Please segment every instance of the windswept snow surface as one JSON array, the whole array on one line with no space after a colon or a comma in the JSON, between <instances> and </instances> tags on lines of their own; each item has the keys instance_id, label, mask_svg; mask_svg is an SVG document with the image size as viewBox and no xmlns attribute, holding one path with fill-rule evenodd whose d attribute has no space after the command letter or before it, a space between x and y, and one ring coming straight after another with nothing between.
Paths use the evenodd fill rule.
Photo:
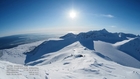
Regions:
<instances>
[{"instance_id":1,"label":"windswept snow surface","mask_svg":"<svg viewBox=\"0 0 140 79\"><path fill-rule=\"evenodd\" d=\"M100 53L93 51L95 50L90 50L81 45L80 42L76 42L72 44L71 44L60 50L56 52L53 52L48 54L44 54L43 56L44 57L37 60L38 61L44 61L34 66L27 66L30 67L35 67L39 68L39 74L34 76L28 74L27 72L21 71L19 72L23 74L18 76L16 75L9 75L11 76L6 75L7 71L7 65L19 65L17 64L13 64L8 62L0 61L0 78L3 79L140 79L140 69L133 68L129 67L123 66L114 62L110 60L108 60L108 58ZM33 63L36 62L37 61L31 62Z\"/></svg>"},{"instance_id":2,"label":"windswept snow surface","mask_svg":"<svg viewBox=\"0 0 140 79\"><path fill-rule=\"evenodd\" d=\"M85 33L80 33L77 35L70 33L60 38L51 38L45 41L41 41L34 43L22 45L9 49L0 50L2 54L0 58L0 79L140 79L140 62L136 56L137 54L139 57L139 53L134 51L135 48L139 49L139 45L140 43L139 38L132 34L116 33L111 33L104 29L103 30L97 31L92 31ZM8 75L9 69L8 70L9 65L16 66L14 67L19 66L31 68L31 67L39 69L37 70L38 74L34 75L29 74L29 71L25 71L21 69L17 69L19 70L17 71L23 75ZM127 49L127 47L129 48L131 49ZM124 49L126 50L121 50ZM128 51L131 50L130 52Z\"/></svg>"}]
</instances>

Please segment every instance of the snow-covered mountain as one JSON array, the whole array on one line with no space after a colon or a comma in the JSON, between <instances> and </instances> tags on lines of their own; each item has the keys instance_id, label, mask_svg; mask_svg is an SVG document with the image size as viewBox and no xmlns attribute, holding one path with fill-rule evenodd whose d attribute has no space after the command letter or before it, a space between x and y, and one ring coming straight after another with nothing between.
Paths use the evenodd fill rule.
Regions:
<instances>
[{"instance_id":1,"label":"snow-covered mountain","mask_svg":"<svg viewBox=\"0 0 140 79\"><path fill-rule=\"evenodd\" d=\"M137 38L132 38L134 39L130 40L127 42L123 44L118 45L118 49L124 52L125 52L131 56L132 56L138 60L140 61L140 38L139 37L135 37Z\"/></svg>"},{"instance_id":2,"label":"snow-covered mountain","mask_svg":"<svg viewBox=\"0 0 140 79\"><path fill-rule=\"evenodd\" d=\"M140 50L139 52L140 46L140 38L137 36L132 34L118 33L113 33L109 32L105 29L97 31L90 31L85 33L81 33L77 34L69 33L59 38L53 38L46 40L29 44L20 45L20 46L9 49L0 50L1 54L0 69L0 78L3 79L34 79L95 79L140 79ZM31 75L26 72L22 70L18 71L23 75L6 75L7 71L7 66L9 65L17 65L25 67L35 67L39 69L38 74L34 75Z\"/></svg>"}]
</instances>

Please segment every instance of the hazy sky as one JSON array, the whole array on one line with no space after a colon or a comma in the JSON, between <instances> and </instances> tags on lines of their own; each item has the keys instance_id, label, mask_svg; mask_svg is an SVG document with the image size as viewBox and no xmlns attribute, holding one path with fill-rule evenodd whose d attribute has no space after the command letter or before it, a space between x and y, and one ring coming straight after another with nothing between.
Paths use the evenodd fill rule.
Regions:
<instances>
[{"instance_id":1,"label":"hazy sky","mask_svg":"<svg viewBox=\"0 0 140 79\"><path fill-rule=\"evenodd\" d=\"M10 35L14 34L31 33L46 33L59 33L71 31L81 31L96 30L105 28L110 31L115 32L125 32L137 34L140 34L140 0L0 0L0 36ZM76 17L72 19L69 14L72 10L76 13Z\"/></svg>"}]
</instances>

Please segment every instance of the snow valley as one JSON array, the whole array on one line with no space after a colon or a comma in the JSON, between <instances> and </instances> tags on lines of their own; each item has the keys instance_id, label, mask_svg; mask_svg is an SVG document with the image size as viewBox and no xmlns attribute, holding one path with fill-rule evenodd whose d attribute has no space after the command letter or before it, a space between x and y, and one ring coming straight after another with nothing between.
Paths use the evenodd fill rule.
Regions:
<instances>
[{"instance_id":1,"label":"snow valley","mask_svg":"<svg viewBox=\"0 0 140 79\"><path fill-rule=\"evenodd\" d=\"M50 38L45 40L32 42L27 44L22 44L15 47L0 50L0 79L140 79L140 38L138 35L122 33L113 33L109 32L105 29L101 29L103 30L84 32L82 32L78 34L69 33L65 35L58 38Z\"/></svg>"}]
</instances>

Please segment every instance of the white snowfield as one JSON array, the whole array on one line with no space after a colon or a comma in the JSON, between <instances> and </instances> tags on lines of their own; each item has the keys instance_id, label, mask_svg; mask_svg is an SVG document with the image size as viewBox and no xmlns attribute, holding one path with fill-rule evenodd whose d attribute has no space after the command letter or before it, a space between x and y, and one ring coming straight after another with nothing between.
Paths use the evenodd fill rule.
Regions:
<instances>
[{"instance_id":1,"label":"white snowfield","mask_svg":"<svg viewBox=\"0 0 140 79\"><path fill-rule=\"evenodd\" d=\"M43 42L44 41L38 41L38 42L27 44L20 45L16 47L8 49L0 50L0 52L2 55L0 58L0 60L3 60L8 61L14 63L20 64L24 64L25 58L26 60L26 55L24 53L30 52L32 50Z\"/></svg>"},{"instance_id":2,"label":"white snowfield","mask_svg":"<svg viewBox=\"0 0 140 79\"><path fill-rule=\"evenodd\" d=\"M3 54L0 61L0 79L140 79L140 62L135 56L131 56L130 53L128 54L122 50L121 51L121 46L125 46L130 43L133 43L134 40L138 40L136 41L139 42L138 38L135 37L130 39L121 40L114 43L107 42L108 40L103 41L103 40L86 39L82 39L81 35L79 40L79 38L77 39L76 35L74 35L70 34L70 38L69 36L64 38L59 39L59 38L55 39L55 38L42 42L34 44L26 44L21 46L22 47L27 47L26 50L17 52L19 48L20 51L20 46L19 46L14 48L1 50L2 52L3 50ZM14 75L16 74L9 75L8 73L10 72L8 68L10 66L19 66L28 68L32 68L36 69L36 71L32 71L36 74L34 75L28 73L31 70L25 71L22 68L17 71L21 74L19 75ZM13 56L18 56L15 60L11 60L15 57ZM136 55L139 55L139 52L136 52ZM36 48L31 49L34 45ZM108 33L104 30L103 34L104 33ZM7 53L11 53L7 55L4 54ZM7 50L13 50L13 51L9 51ZM121 37L119 33L119 37ZM92 34L91 31L90 34ZM93 35L92 38L94 37ZM25 53L27 54L22 54Z\"/></svg>"}]
</instances>

